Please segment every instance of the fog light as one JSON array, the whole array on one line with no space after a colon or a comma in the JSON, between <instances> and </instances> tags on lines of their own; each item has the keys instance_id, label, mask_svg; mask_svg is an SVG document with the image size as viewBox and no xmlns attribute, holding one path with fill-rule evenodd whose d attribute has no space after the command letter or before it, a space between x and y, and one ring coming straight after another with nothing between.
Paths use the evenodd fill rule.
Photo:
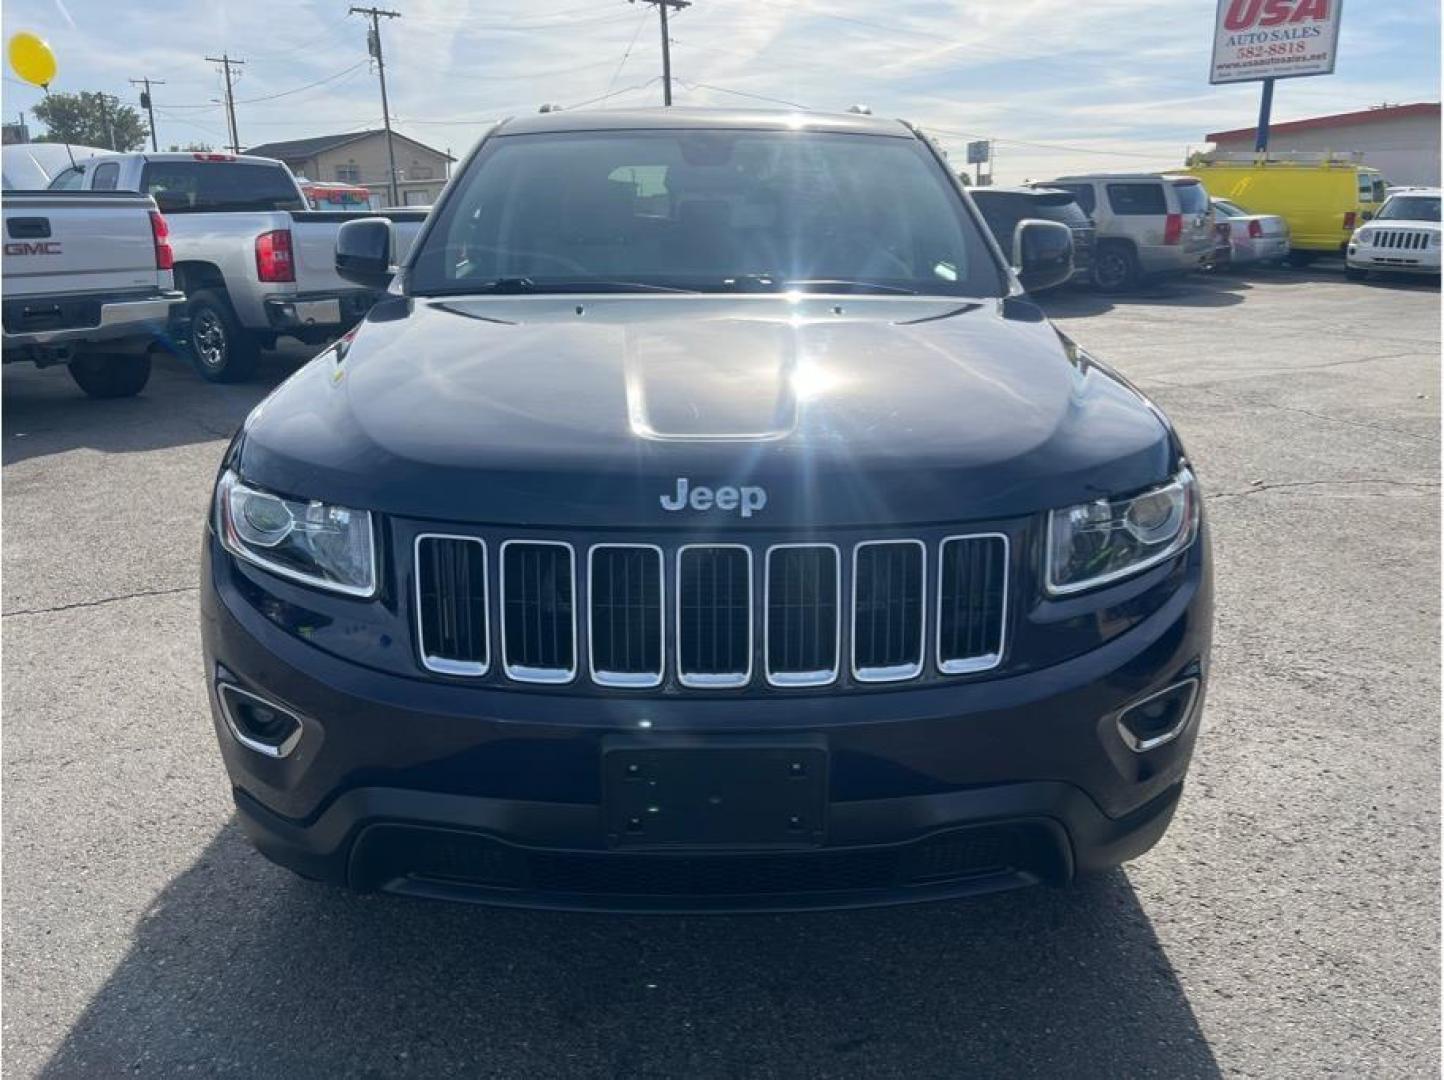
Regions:
<instances>
[{"instance_id":1,"label":"fog light","mask_svg":"<svg viewBox=\"0 0 1444 1080\"><path fill-rule=\"evenodd\" d=\"M299 719L279 706L228 683L220 683L217 688L223 715L234 738L245 747L263 755L276 758L284 757L291 753L300 740L303 730Z\"/></svg>"},{"instance_id":2,"label":"fog light","mask_svg":"<svg viewBox=\"0 0 1444 1080\"><path fill-rule=\"evenodd\" d=\"M1118 716L1118 730L1126 745L1136 753L1146 752L1172 741L1182 734L1190 720L1199 689L1199 678L1192 677L1168 687L1130 706Z\"/></svg>"}]
</instances>

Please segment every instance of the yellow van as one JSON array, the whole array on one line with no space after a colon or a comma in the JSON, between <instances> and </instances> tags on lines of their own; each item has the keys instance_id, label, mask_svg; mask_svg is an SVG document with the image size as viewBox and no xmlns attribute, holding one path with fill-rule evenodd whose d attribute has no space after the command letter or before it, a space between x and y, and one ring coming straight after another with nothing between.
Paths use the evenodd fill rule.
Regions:
<instances>
[{"instance_id":1,"label":"yellow van","mask_svg":"<svg viewBox=\"0 0 1444 1080\"><path fill-rule=\"evenodd\" d=\"M1252 213L1276 214L1287 219L1291 234L1291 260L1300 264L1321 253L1342 253L1355 229L1374 215L1385 198L1386 183L1379 171L1361 164L1362 155L1306 153L1267 156L1244 153L1217 153L1195 156L1184 171L1200 180L1212 197L1228 199Z\"/></svg>"}]
</instances>

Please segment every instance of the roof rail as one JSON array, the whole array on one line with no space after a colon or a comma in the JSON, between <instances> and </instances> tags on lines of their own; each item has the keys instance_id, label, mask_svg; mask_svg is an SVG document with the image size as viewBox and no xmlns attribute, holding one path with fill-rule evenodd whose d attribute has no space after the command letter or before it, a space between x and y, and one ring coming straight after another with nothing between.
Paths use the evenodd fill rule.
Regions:
<instances>
[{"instance_id":1,"label":"roof rail","mask_svg":"<svg viewBox=\"0 0 1444 1080\"><path fill-rule=\"evenodd\" d=\"M1363 151L1342 152L1330 151L1215 151L1202 152L1196 155L1194 163L1203 165L1228 163L1281 164L1359 165L1364 163L1365 156Z\"/></svg>"}]
</instances>

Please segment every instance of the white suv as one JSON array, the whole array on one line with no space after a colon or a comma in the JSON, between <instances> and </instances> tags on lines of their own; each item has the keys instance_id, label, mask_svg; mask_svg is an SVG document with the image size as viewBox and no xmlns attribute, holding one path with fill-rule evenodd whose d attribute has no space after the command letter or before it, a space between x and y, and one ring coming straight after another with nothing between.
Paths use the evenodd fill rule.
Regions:
<instances>
[{"instance_id":1,"label":"white suv","mask_svg":"<svg viewBox=\"0 0 1444 1080\"><path fill-rule=\"evenodd\" d=\"M1413 188L1391 195L1374 218L1354 233L1348 244L1346 254L1346 273L1352 280L1363 280L1372 271L1439 275L1441 265L1441 190L1437 188Z\"/></svg>"},{"instance_id":2,"label":"white suv","mask_svg":"<svg viewBox=\"0 0 1444 1080\"><path fill-rule=\"evenodd\" d=\"M1183 273L1203 268L1210 262L1214 251L1214 214L1207 191L1196 178L1155 173L1129 174L1118 173L1069 176L1033 185L1039 187L1064 189L1073 193L1081 206L1097 224L1097 244L1093 258L1094 282L1105 291L1126 291L1137 287L1143 278Z\"/></svg>"}]
</instances>

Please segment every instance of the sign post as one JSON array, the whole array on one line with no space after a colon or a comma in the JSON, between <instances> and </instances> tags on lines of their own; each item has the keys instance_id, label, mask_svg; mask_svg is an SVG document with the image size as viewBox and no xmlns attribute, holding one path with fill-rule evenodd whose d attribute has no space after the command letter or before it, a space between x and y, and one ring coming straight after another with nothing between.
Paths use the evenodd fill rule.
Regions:
<instances>
[{"instance_id":1,"label":"sign post","mask_svg":"<svg viewBox=\"0 0 1444 1080\"><path fill-rule=\"evenodd\" d=\"M1263 85L1255 149L1260 153L1267 151L1275 82L1279 79L1333 74L1335 67L1343 0L1218 0L1210 79L1214 85L1262 80Z\"/></svg>"},{"instance_id":2,"label":"sign post","mask_svg":"<svg viewBox=\"0 0 1444 1080\"><path fill-rule=\"evenodd\" d=\"M981 164L990 161L990 141L986 140L970 141L966 146L967 156L967 163L975 165L975 186L982 186Z\"/></svg>"}]
</instances>

